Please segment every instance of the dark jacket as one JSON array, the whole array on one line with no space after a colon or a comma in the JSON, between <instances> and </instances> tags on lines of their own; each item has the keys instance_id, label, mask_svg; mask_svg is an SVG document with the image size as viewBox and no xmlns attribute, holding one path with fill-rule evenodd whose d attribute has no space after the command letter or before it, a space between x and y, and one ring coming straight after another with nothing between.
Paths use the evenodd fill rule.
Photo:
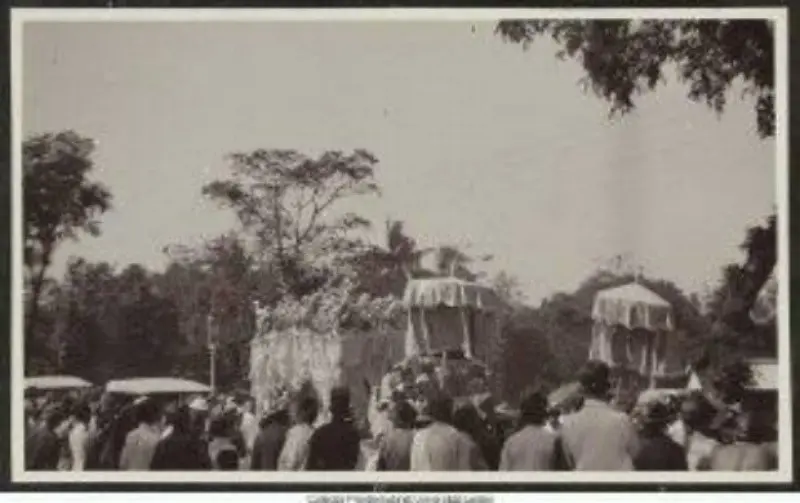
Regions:
<instances>
[{"instance_id":1,"label":"dark jacket","mask_svg":"<svg viewBox=\"0 0 800 503\"><path fill-rule=\"evenodd\" d=\"M28 439L26 447L25 464L27 470L52 471L57 470L61 452L61 442L55 433L51 430L45 427L41 427L33 432Z\"/></svg>"},{"instance_id":2,"label":"dark jacket","mask_svg":"<svg viewBox=\"0 0 800 503\"><path fill-rule=\"evenodd\" d=\"M284 422L277 420L271 420L265 425L258 434L254 443L251 464L251 470L273 471L277 470L278 459L280 455L286 439L288 427Z\"/></svg>"},{"instance_id":3,"label":"dark jacket","mask_svg":"<svg viewBox=\"0 0 800 503\"><path fill-rule=\"evenodd\" d=\"M151 470L158 471L184 471L211 470L211 464L206 443L193 434L186 432L175 432L160 441L156 448L151 464Z\"/></svg>"},{"instance_id":4,"label":"dark jacket","mask_svg":"<svg viewBox=\"0 0 800 503\"><path fill-rule=\"evenodd\" d=\"M310 441L308 462L306 467L307 471L349 471L355 469L359 459L361 444L361 437L356 428L351 421L341 418L334 417L331 422L322 426L314 432Z\"/></svg>"},{"instance_id":5,"label":"dark jacket","mask_svg":"<svg viewBox=\"0 0 800 503\"><path fill-rule=\"evenodd\" d=\"M410 470L410 457L411 449L415 432L413 429L398 428L392 428L383 439L380 447L377 468L380 471L406 471Z\"/></svg>"},{"instance_id":6,"label":"dark jacket","mask_svg":"<svg viewBox=\"0 0 800 503\"><path fill-rule=\"evenodd\" d=\"M684 471L688 470L687 459L684 450L673 440L665 434L660 434L656 435L649 435L640 437L638 453L634 457L633 462L635 470L640 471Z\"/></svg>"}]
</instances>

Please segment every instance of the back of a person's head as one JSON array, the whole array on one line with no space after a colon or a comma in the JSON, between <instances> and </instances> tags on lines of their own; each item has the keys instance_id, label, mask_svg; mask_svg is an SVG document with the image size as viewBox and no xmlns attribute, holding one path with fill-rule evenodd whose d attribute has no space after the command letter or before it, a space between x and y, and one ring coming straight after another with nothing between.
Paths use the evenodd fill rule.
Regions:
<instances>
[{"instance_id":1,"label":"back of a person's head","mask_svg":"<svg viewBox=\"0 0 800 503\"><path fill-rule=\"evenodd\" d=\"M45 423L48 430L54 430L60 426L67 418L66 414L61 410L57 407L53 407L52 409L44 413L45 415Z\"/></svg>"},{"instance_id":2,"label":"back of a person's head","mask_svg":"<svg viewBox=\"0 0 800 503\"><path fill-rule=\"evenodd\" d=\"M160 407L157 402L151 399L146 399L136 406L136 416L138 423L153 424L160 420Z\"/></svg>"},{"instance_id":3,"label":"back of a person's head","mask_svg":"<svg viewBox=\"0 0 800 503\"><path fill-rule=\"evenodd\" d=\"M174 432L181 433L188 433L191 428L191 415L187 406L179 406L173 411L171 411L167 417L167 423L172 426Z\"/></svg>"},{"instance_id":4,"label":"back of a person's head","mask_svg":"<svg viewBox=\"0 0 800 503\"><path fill-rule=\"evenodd\" d=\"M209 433L212 438L220 438L228 436L230 432L229 427L229 421L224 417L219 417L214 419L210 422Z\"/></svg>"},{"instance_id":5,"label":"back of a person's head","mask_svg":"<svg viewBox=\"0 0 800 503\"><path fill-rule=\"evenodd\" d=\"M350 411L350 392L348 388L341 386L337 386L332 389L330 396L330 408L331 414L335 417L341 417L349 415Z\"/></svg>"},{"instance_id":6,"label":"back of a person's head","mask_svg":"<svg viewBox=\"0 0 800 503\"><path fill-rule=\"evenodd\" d=\"M444 393L435 393L430 399L428 403L428 409L430 417L436 421L447 423L452 423L453 413L453 399Z\"/></svg>"},{"instance_id":7,"label":"back of a person's head","mask_svg":"<svg viewBox=\"0 0 800 503\"><path fill-rule=\"evenodd\" d=\"M476 407L472 404L467 402L458 405L452 415L452 423L454 427L463 432L471 435L476 433L480 422L480 416Z\"/></svg>"},{"instance_id":8,"label":"back of a person's head","mask_svg":"<svg viewBox=\"0 0 800 503\"><path fill-rule=\"evenodd\" d=\"M709 426L714 416L714 411L713 406L703 394L698 392L690 395L682 402L680 409L680 414L684 422L690 427L694 429L701 429Z\"/></svg>"},{"instance_id":9,"label":"back of a person's head","mask_svg":"<svg viewBox=\"0 0 800 503\"><path fill-rule=\"evenodd\" d=\"M538 389L530 389L523 393L520 403L520 423L524 425L543 425L549 416L548 404L548 400L544 393Z\"/></svg>"},{"instance_id":10,"label":"back of a person's head","mask_svg":"<svg viewBox=\"0 0 800 503\"><path fill-rule=\"evenodd\" d=\"M610 388L610 368L606 363L596 360L589 360L580 371L578 375L578 380L584 392L588 395L597 398L605 397Z\"/></svg>"},{"instance_id":11,"label":"back of a person's head","mask_svg":"<svg viewBox=\"0 0 800 503\"><path fill-rule=\"evenodd\" d=\"M91 419L91 410L88 404L84 402L82 402L75 405L72 412L73 417L78 421L82 423L88 423Z\"/></svg>"},{"instance_id":12,"label":"back of a person's head","mask_svg":"<svg viewBox=\"0 0 800 503\"><path fill-rule=\"evenodd\" d=\"M238 470L239 466L239 460L236 451L229 449L222 449L217 455L216 463L220 470L231 471Z\"/></svg>"},{"instance_id":13,"label":"back of a person's head","mask_svg":"<svg viewBox=\"0 0 800 503\"><path fill-rule=\"evenodd\" d=\"M416 419L416 412L412 405L405 401L406 400L396 401L390 412L390 418L392 423L395 428L406 429L412 428Z\"/></svg>"},{"instance_id":14,"label":"back of a person's head","mask_svg":"<svg viewBox=\"0 0 800 503\"><path fill-rule=\"evenodd\" d=\"M300 398L296 408L297 414L296 421L301 424L314 424L319 413L319 402L314 396L304 396Z\"/></svg>"}]
</instances>

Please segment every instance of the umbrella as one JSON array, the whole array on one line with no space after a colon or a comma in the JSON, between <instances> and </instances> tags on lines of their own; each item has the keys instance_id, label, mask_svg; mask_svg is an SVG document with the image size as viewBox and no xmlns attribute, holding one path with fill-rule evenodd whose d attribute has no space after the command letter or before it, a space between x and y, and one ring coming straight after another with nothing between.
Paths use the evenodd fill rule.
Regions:
<instances>
[{"instance_id":1,"label":"umbrella","mask_svg":"<svg viewBox=\"0 0 800 503\"><path fill-rule=\"evenodd\" d=\"M111 393L134 395L160 394L207 393L211 391L210 387L201 383L189 380L176 378L130 378L132 379L116 380L109 381L106 386L106 390Z\"/></svg>"},{"instance_id":2,"label":"umbrella","mask_svg":"<svg viewBox=\"0 0 800 503\"><path fill-rule=\"evenodd\" d=\"M88 388L92 386L92 383L78 377L63 375L54 375L52 376L47 376L27 377L25 380L25 389L52 390Z\"/></svg>"}]
</instances>

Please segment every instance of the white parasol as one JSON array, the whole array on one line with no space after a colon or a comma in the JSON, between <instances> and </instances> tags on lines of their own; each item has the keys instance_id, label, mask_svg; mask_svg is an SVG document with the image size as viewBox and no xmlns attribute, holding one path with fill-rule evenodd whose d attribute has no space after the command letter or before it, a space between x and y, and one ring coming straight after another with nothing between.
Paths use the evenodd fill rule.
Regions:
<instances>
[{"instance_id":1,"label":"white parasol","mask_svg":"<svg viewBox=\"0 0 800 503\"><path fill-rule=\"evenodd\" d=\"M169 377L165 378L135 378L109 381L106 386L106 390L110 393L115 393L131 395L172 394L178 394L209 393L212 389L204 384L190 380Z\"/></svg>"},{"instance_id":2,"label":"white parasol","mask_svg":"<svg viewBox=\"0 0 800 503\"><path fill-rule=\"evenodd\" d=\"M78 377L63 375L52 375L50 376L45 376L27 377L25 380L25 389L53 390L90 388L92 383Z\"/></svg>"}]
</instances>

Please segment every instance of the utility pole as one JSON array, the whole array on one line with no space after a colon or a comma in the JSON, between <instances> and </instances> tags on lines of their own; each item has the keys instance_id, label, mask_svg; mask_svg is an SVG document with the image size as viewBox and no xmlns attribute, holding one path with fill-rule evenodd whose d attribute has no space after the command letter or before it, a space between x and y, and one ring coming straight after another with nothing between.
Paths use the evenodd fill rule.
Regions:
<instances>
[{"instance_id":1,"label":"utility pole","mask_svg":"<svg viewBox=\"0 0 800 503\"><path fill-rule=\"evenodd\" d=\"M216 347L214 335L212 331L214 328L214 321L213 314L209 312L207 319L207 340L209 352L210 378L210 387L213 394L216 390Z\"/></svg>"}]
</instances>

